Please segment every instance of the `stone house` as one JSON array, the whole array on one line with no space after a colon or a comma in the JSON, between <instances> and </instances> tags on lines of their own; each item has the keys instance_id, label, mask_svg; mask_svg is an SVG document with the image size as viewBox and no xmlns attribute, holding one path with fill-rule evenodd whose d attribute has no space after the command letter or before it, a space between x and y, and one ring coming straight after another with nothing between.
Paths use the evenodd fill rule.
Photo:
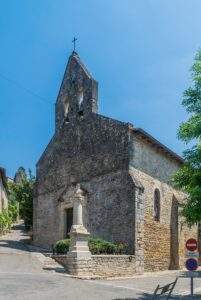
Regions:
<instances>
[{"instance_id":1,"label":"stone house","mask_svg":"<svg viewBox=\"0 0 201 300\"><path fill-rule=\"evenodd\" d=\"M124 241L128 243L128 252L139 257L144 262L145 270L176 269L183 264L185 246L185 240L190 236L197 237L197 229L187 227L182 221L179 215L179 209L185 198L183 193L173 188L170 182L171 176L183 163L182 158L155 139L145 131L130 124L118 121L98 114L98 83L93 78L80 59L77 53L73 52L69 59L58 96L56 104L56 117L55 134L37 163L34 205L34 215L33 236L35 244L45 247L49 247L57 241L66 237L69 233L72 224L73 206L77 185L81 187L85 196L83 211L84 225L93 237L99 237L111 241Z\"/></svg>"},{"instance_id":2,"label":"stone house","mask_svg":"<svg viewBox=\"0 0 201 300\"><path fill-rule=\"evenodd\" d=\"M0 212L2 212L2 210L7 208L8 207L8 203L7 188L7 183L6 172L4 168L0 167Z\"/></svg>"}]
</instances>

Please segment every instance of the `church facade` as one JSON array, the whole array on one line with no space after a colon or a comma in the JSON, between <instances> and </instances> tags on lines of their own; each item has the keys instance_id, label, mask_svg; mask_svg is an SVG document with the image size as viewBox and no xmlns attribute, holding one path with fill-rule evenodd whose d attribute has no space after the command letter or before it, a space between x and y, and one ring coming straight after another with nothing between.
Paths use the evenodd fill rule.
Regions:
<instances>
[{"instance_id":1,"label":"church facade","mask_svg":"<svg viewBox=\"0 0 201 300\"><path fill-rule=\"evenodd\" d=\"M181 218L179 212L181 204L185 201L185 194L173 188L170 182L172 174L183 164L183 159L163 145L143 130L135 127L131 124L118 121L98 114L98 84L93 78L80 59L77 53L73 52L69 59L56 103L56 119L55 134L37 163L34 208L33 239L35 244L45 247L51 247L55 242L68 236L72 224L73 202L78 184L85 193L83 209L83 217L84 225L93 237L97 237L112 241L125 241L128 245L128 253L141 257L144 262L145 270L177 269L183 264L185 253L185 242L188 237L197 237L197 228L188 228Z\"/></svg>"}]
</instances>

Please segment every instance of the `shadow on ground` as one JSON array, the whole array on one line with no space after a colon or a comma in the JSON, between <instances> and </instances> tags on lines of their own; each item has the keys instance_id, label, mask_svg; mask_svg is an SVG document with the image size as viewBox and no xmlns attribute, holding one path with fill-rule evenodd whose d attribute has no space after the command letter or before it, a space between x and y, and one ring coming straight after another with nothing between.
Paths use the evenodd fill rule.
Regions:
<instances>
[{"instance_id":1,"label":"shadow on ground","mask_svg":"<svg viewBox=\"0 0 201 300\"><path fill-rule=\"evenodd\" d=\"M3 248L9 248L23 251L28 252L28 248L24 245L21 244L23 243L19 241L18 243L18 241L6 240L0 240L0 249Z\"/></svg>"},{"instance_id":2,"label":"shadow on ground","mask_svg":"<svg viewBox=\"0 0 201 300\"><path fill-rule=\"evenodd\" d=\"M145 293L141 295L140 295L136 298L115 298L112 300L156 300L154 299L161 300L166 300L167 298L167 296L157 296L157 298L153 298L153 294L149 294ZM168 299L171 300L199 300L197 299L201 300L201 295L195 295L197 296L192 297L189 295L182 296L176 295L178 296L173 295Z\"/></svg>"},{"instance_id":3,"label":"shadow on ground","mask_svg":"<svg viewBox=\"0 0 201 300\"><path fill-rule=\"evenodd\" d=\"M59 273L65 273L66 275L66 270L62 267L44 267L43 270L49 271L53 271Z\"/></svg>"},{"instance_id":4,"label":"shadow on ground","mask_svg":"<svg viewBox=\"0 0 201 300\"><path fill-rule=\"evenodd\" d=\"M0 239L0 251L3 248L9 248L23 251L27 252L29 251L26 245L26 244L30 242L29 238L25 239L25 238L20 240L4 239ZM21 234L19 235L28 236L25 233L25 228L23 224L21 224L13 226L12 230L17 230L21 232Z\"/></svg>"}]
</instances>

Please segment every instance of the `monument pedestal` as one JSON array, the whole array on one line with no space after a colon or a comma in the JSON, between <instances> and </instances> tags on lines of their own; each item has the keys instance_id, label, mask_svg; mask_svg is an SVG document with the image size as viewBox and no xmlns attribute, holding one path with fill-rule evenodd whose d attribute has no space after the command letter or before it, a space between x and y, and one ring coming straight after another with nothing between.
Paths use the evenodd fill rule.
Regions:
<instances>
[{"instance_id":1,"label":"monument pedestal","mask_svg":"<svg viewBox=\"0 0 201 300\"><path fill-rule=\"evenodd\" d=\"M91 265L91 253L89 250L88 243L89 233L83 224L83 217L82 208L84 201L84 192L80 188L80 186L78 186L73 204L73 224L70 231L70 237L71 241L69 251L67 255L68 261L68 270L70 274L83 277L89 276Z\"/></svg>"},{"instance_id":2,"label":"monument pedestal","mask_svg":"<svg viewBox=\"0 0 201 300\"><path fill-rule=\"evenodd\" d=\"M71 242L68 254L69 257L77 259L91 259L91 252L89 251L88 242L89 233L83 225L73 225L71 229L70 234Z\"/></svg>"}]
</instances>

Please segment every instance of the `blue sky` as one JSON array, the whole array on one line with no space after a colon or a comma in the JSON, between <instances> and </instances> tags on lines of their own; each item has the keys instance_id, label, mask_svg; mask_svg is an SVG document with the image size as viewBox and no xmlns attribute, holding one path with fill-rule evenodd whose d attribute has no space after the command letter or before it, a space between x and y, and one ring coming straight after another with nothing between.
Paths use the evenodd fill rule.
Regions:
<instances>
[{"instance_id":1,"label":"blue sky","mask_svg":"<svg viewBox=\"0 0 201 300\"><path fill-rule=\"evenodd\" d=\"M181 105L182 92L188 87L190 80L189 69L192 63L195 53L201 46L200 30L201 26L201 0L195 0L100 0L14 0L0 2L0 36L1 40L0 55L0 165L6 168L8 176L13 176L17 168L22 165L35 171L35 165L52 135L54 130L54 105L67 61L72 49L72 40L75 35L79 39L77 50L83 61L99 83L99 91L100 113L124 121L133 123L137 127L141 127L180 155L186 146L176 139L176 131L180 123L188 117ZM41 97L36 97L27 91L34 93Z\"/></svg>"}]
</instances>

